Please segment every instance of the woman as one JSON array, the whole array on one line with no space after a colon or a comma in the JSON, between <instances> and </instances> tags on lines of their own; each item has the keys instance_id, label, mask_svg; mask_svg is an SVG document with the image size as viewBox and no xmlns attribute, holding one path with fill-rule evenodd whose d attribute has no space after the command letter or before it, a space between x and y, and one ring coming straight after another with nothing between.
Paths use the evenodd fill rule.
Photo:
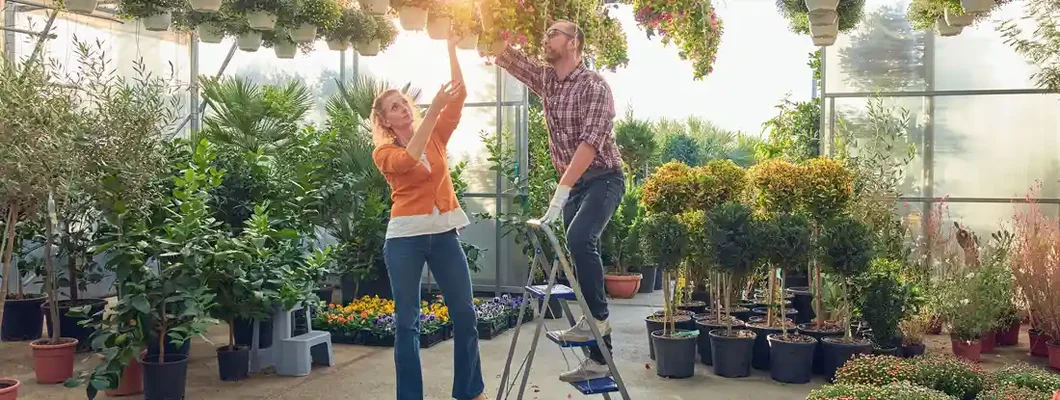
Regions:
<instances>
[{"instance_id":1,"label":"woman","mask_svg":"<svg viewBox=\"0 0 1060 400\"><path fill-rule=\"evenodd\" d=\"M454 379L452 397L458 400L486 400L478 348L478 335L472 288L467 260L458 238L457 230L469 224L469 220L457 201L446 159L446 146L460 120L466 93L456 54L457 38L450 38L448 45L452 80L438 91L425 116L419 118L411 101L397 90L386 90L375 99L372 112L374 142L376 147L373 153L374 162L386 178L391 188L393 205L383 250L395 302L396 322L395 358L398 400L420 400L424 398L419 350L420 290L423 265L428 265L444 294L454 328Z\"/></svg>"}]
</instances>

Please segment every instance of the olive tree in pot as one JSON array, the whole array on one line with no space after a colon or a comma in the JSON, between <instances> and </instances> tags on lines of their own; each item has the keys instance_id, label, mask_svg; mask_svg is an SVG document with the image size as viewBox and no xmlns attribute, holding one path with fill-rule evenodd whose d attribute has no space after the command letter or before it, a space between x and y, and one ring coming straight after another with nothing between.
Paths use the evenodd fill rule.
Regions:
<instances>
[{"instance_id":1,"label":"olive tree in pot","mask_svg":"<svg viewBox=\"0 0 1060 400\"><path fill-rule=\"evenodd\" d=\"M669 285L664 285L664 314L661 320L657 317L649 317L649 323L653 320L663 324L663 328L649 332L652 348L654 349L657 375L669 378L687 378L694 375L696 337L697 332L677 328L678 317L692 320L689 316L675 314L675 307L671 299L672 293ZM666 213L654 213L647 216L642 222L641 247L646 257L665 271L665 276L669 277L687 249L688 245L685 228L673 215Z\"/></svg>"},{"instance_id":2,"label":"olive tree in pot","mask_svg":"<svg viewBox=\"0 0 1060 400\"><path fill-rule=\"evenodd\" d=\"M834 218L825 225L818 243L819 256L824 268L837 281L843 307L848 310L852 309L852 286L858 277L866 272L872 259L873 240L871 232L858 220L846 215L841 215ZM865 338L853 336L850 313L846 312L844 320L845 333L843 337L825 337L821 340L824 353L824 374L831 382L834 378L835 371L854 355L872 353L872 342Z\"/></svg>"},{"instance_id":3,"label":"olive tree in pot","mask_svg":"<svg viewBox=\"0 0 1060 400\"><path fill-rule=\"evenodd\" d=\"M779 266L779 287L785 287L786 275L790 271L800 270L808 263L811 246L809 221L802 215L783 213L762 224L761 235L758 236L761 250L771 265ZM768 335L769 368L772 379L786 383L807 383L810 379L814 355L818 345L817 339L811 336L799 333L782 317L771 312L767 317L766 327L779 325L781 332Z\"/></svg>"},{"instance_id":4,"label":"olive tree in pot","mask_svg":"<svg viewBox=\"0 0 1060 400\"><path fill-rule=\"evenodd\" d=\"M738 203L729 203L717 207L708 214L707 226L712 260L723 273L724 291L724 307L728 316L732 300L732 282L741 280L755 261L756 257L754 250L754 223L751 208ZM749 376L756 334L752 331L744 329L733 330L730 322L724 330L720 329L710 332L714 374L725 377L744 377Z\"/></svg>"},{"instance_id":5,"label":"olive tree in pot","mask_svg":"<svg viewBox=\"0 0 1060 400\"><path fill-rule=\"evenodd\" d=\"M872 269L861 285L862 292L858 307L861 311L861 315L871 330L874 347L873 353L900 356L902 341L900 331L900 322L910 316L918 313L918 305L919 299L915 297L912 284L899 281L897 273L902 267L901 262L880 258L873 260Z\"/></svg>"}]
</instances>

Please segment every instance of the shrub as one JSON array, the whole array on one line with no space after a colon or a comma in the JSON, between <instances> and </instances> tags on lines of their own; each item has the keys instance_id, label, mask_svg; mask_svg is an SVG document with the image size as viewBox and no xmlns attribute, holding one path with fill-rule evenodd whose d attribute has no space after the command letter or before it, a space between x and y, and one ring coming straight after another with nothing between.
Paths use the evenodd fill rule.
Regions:
<instances>
[{"instance_id":1,"label":"shrub","mask_svg":"<svg viewBox=\"0 0 1060 400\"><path fill-rule=\"evenodd\" d=\"M684 227L687 233L688 247L685 259L688 263L688 267L697 272L701 272L702 268L708 265L711 254L708 250L709 242L706 229L706 221L707 217L705 212L701 210L690 210L677 215L677 219Z\"/></svg>"},{"instance_id":2,"label":"shrub","mask_svg":"<svg viewBox=\"0 0 1060 400\"><path fill-rule=\"evenodd\" d=\"M1053 395L1052 393L1036 391L1025 387L1011 386L1000 386L983 391L976 396L974 400L1051 400Z\"/></svg>"},{"instance_id":3,"label":"shrub","mask_svg":"<svg viewBox=\"0 0 1060 400\"><path fill-rule=\"evenodd\" d=\"M882 386L892 383L906 381L913 381L917 374L916 365L914 361L892 356L878 355L866 355L857 357L846 362L841 368L836 371L835 380L836 384Z\"/></svg>"},{"instance_id":4,"label":"shrub","mask_svg":"<svg viewBox=\"0 0 1060 400\"><path fill-rule=\"evenodd\" d=\"M804 271L809 259L810 248L811 250L809 221L801 215L784 213L776 215L772 218L759 224L758 242L757 246L765 259L777 267L783 268L787 271Z\"/></svg>"},{"instance_id":5,"label":"shrub","mask_svg":"<svg viewBox=\"0 0 1060 400\"><path fill-rule=\"evenodd\" d=\"M737 165L730 159L712 161L701 167L695 168L694 173L695 181L694 189L695 195L689 203L692 208L708 212L723 204L737 202L747 186L747 175L745 170Z\"/></svg>"},{"instance_id":6,"label":"shrub","mask_svg":"<svg viewBox=\"0 0 1060 400\"><path fill-rule=\"evenodd\" d=\"M927 388L916 386L906 382L898 382L882 386L839 384L827 385L813 391L807 396L807 400L953 400L953 396Z\"/></svg>"},{"instance_id":7,"label":"shrub","mask_svg":"<svg viewBox=\"0 0 1060 400\"><path fill-rule=\"evenodd\" d=\"M753 221L752 212L747 206L737 203L730 203L718 207L709 213L707 226L712 258L718 266L730 272L735 274L745 271L750 268L755 258L754 250Z\"/></svg>"},{"instance_id":8,"label":"shrub","mask_svg":"<svg viewBox=\"0 0 1060 400\"><path fill-rule=\"evenodd\" d=\"M862 316L872 330L873 339L880 348L892 348L901 345L899 323L908 316L915 312L915 299L912 285L900 282L895 272L885 271L874 271L863 284L863 292L860 297L860 307ZM873 267L877 267L881 264L900 265L900 263L883 259L875 259Z\"/></svg>"},{"instance_id":9,"label":"shrub","mask_svg":"<svg viewBox=\"0 0 1060 400\"><path fill-rule=\"evenodd\" d=\"M800 195L803 187L804 167L781 159L770 159L756 165L750 170L749 175L750 184L754 188L756 205L767 212L777 212L788 213L796 211L799 205Z\"/></svg>"},{"instance_id":10,"label":"shrub","mask_svg":"<svg viewBox=\"0 0 1060 400\"><path fill-rule=\"evenodd\" d=\"M668 270L675 268L687 250L687 231L674 215L663 213L654 213L645 218L640 226L640 234L641 250L647 260L660 268Z\"/></svg>"},{"instance_id":11,"label":"shrub","mask_svg":"<svg viewBox=\"0 0 1060 400\"><path fill-rule=\"evenodd\" d=\"M914 359L917 369L915 382L921 386L932 388L960 399L971 399L984 389L986 377L984 371L977 365L948 355L944 356L933 355L921 357Z\"/></svg>"},{"instance_id":12,"label":"shrub","mask_svg":"<svg viewBox=\"0 0 1060 400\"><path fill-rule=\"evenodd\" d=\"M815 218L819 221L824 221L842 212L847 208L853 197L854 175L838 160L827 158L816 158L808 161L805 167L805 178L801 193L801 206Z\"/></svg>"},{"instance_id":13,"label":"shrub","mask_svg":"<svg viewBox=\"0 0 1060 400\"><path fill-rule=\"evenodd\" d=\"M1007 386L1024 388L1043 393L1051 393L1060 390L1060 376L1041 368L1036 367L1026 363L1019 363L1007 365L989 374L988 379L990 387L1002 387Z\"/></svg>"},{"instance_id":14,"label":"shrub","mask_svg":"<svg viewBox=\"0 0 1060 400\"><path fill-rule=\"evenodd\" d=\"M672 215L678 215L688 208L689 199L695 198L694 170L681 162L669 162L657 168L653 174L645 180L643 185L641 201L646 211L656 213L664 213Z\"/></svg>"}]
</instances>

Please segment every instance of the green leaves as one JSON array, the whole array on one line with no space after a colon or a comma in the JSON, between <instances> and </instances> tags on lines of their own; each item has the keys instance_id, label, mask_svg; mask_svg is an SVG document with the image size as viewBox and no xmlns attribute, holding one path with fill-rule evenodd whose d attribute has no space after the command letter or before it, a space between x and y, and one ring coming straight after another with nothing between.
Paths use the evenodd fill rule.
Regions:
<instances>
[{"instance_id":1,"label":"green leaves","mask_svg":"<svg viewBox=\"0 0 1060 400\"><path fill-rule=\"evenodd\" d=\"M641 250L647 259L655 265L662 269L669 270L676 268L688 249L687 231L674 215L663 213L654 213L645 218L640 226L640 238Z\"/></svg>"},{"instance_id":2,"label":"green leaves","mask_svg":"<svg viewBox=\"0 0 1060 400\"><path fill-rule=\"evenodd\" d=\"M846 279L851 279L865 272L873 258L873 235L864 224L850 216L841 215L830 220L825 224L824 229L817 242L820 260L823 264L826 272L838 274Z\"/></svg>"},{"instance_id":3,"label":"green leaves","mask_svg":"<svg viewBox=\"0 0 1060 400\"><path fill-rule=\"evenodd\" d=\"M751 208L739 203L728 203L711 210L707 215L708 220L707 227L712 257L717 266L731 273L740 273L748 270L757 259L754 248L754 223Z\"/></svg>"}]
</instances>

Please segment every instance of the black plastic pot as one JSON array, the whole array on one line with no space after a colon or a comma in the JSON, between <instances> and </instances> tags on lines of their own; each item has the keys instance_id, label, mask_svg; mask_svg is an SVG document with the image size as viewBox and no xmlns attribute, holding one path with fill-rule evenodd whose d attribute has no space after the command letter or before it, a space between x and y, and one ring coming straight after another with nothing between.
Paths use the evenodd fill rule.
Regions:
<instances>
[{"instance_id":1,"label":"black plastic pot","mask_svg":"<svg viewBox=\"0 0 1060 400\"><path fill-rule=\"evenodd\" d=\"M663 312L659 311L645 318L649 342L649 355L652 360L656 360L656 354L652 337L653 332L665 329L666 324L662 320ZM675 327L678 331L685 330L695 330L696 325L691 315L677 315L676 318ZM659 318L658 322L655 318Z\"/></svg>"},{"instance_id":2,"label":"black plastic pot","mask_svg":"<svg viewBox=\"0 0 1060 400\"><path fill-rule=\"evenodd\" d=\"M654 341L652 338L652 333L660 330L664 329L664 322L654 320L653 316L646 317L645 320L648 335L649 347L649 355L651 360L655 360L656 356L654 346Z\"/></svg>"},{"instance_id":3,"label":"black plastic pot","mask_svg":"<svg viewBox=\"0 0 1060 400\"><path fill-rule=\"evenodd\" d=\"M747 324L747 328L754 332L756 336L752 358L752 367L759 370L768 370L770 367L770 359L771 355L770 344L768 339L769 335L782 333L784 331L779 327L769 327L762 323L760 325L753 322ZM790 331L794 330L794 326L791 326L787 329Z\"/></svg>"},{"instance_id":4,"label":"black plastic pot","mask_svg":"<svg viewBox=\"0 0 1060 400\"><path fill-rule=\"evenodd\" d=\"M754 307L752 307L752 310L759 308L764 308L769 306L768 299L757 298L753 300L754 304ZM791 308L793 304L792 299L785 299L784 304L785 308Z\"/></svg>"},{"instance_id":5,"label":"black plastic pot","mask_svg":"<svg viewBox=\"0 0 1060 400\"><path fill-rule=\"evenodd\" d=\"M693 376L695 371L696 338L691 336L685 337L672 337L667 330L658 330L651 333L651 338L656 354L656 372L658 376L668 378L687 378ZM687 331L678 329L678 333Z\"/></svg>"},{"instance_id":6,"label":"black plastic pot","mask_svg":"<svg viewBox=\"0 0 1060 400\"><path fill-rule=\"evenodd\" d=\"M32 341L42 338L44 316L41 310L41 306L46 300L46 296L35 294L26 294L24 299L14 299L10 294L4 305L4 311L3 320L0 324L0 341Z\"/></svg>"},{"instance_id":7,"label":"black plastic pot","mask_svg":"<svg viewBox=\"0 0 1060 400\"><path fill-rule=\"evenodd\" d=\"M798 313L795 318L797 323L801 324L811 322L815 316L812 305L813 301L813 297L810 291L810 288L805 286L794 286L787 289L787 292L791 293L795 296L792 300L792 307L796 309Z\"/></svg>"},{"instance_id":8,"label":"black plastic pot","mask_svg":"<svg viewBox=\"0 0 1060 400\"><path fill-rule=\"evenodd\" d=\"M721 329L727 329L727 325L717 321L707 322L700 320L696 320L696 325L700 332L697 338L697 350L700 356L701 363L708 365L713 365L713 359L711 349L710 331ZM737 321L733 323L734 329L742 329L744 325L743 321Z\"/></svg>"},{"instance_id":9,"label":"black plastic pot","mask_svg":"<svg viewBox=\"0 0 1060 400\"><path fill-rule=\"evenodd\" d=\"M249 375L249 347L236 345L234 350L228 346L221 347L216 349L218 360L218 364L219 376L221 381L236 381L246 379Z\"/></svg>"},{"instance_id":10,"label":"black plastic pot","mask_svg":"<svg viewBox=\"0 0 1060 400\"><path fill-rule=\"evenodd\" d=\"M642 267L641 272L642 276L641 283L638 293L646 294L651 293L655 290L655 284L657 276L657 268L652 268Z\"/></svg>"},{"instance_id":11,"label":"black plastic pot","mask_svg":"<svg viewBox=\"0 0 1060 400\"><path fill-rule=\"evenodd\" d=\"M873 346L871 341L863 338L854 338L855 342L851 343L847 343L840 337L826 337L821 340L824 353L823 357L824 365L823 373L829 382L834 381L836 371L844 365L849 360L857 354L871 354Z\"/></svg>"},{"instance_id":12,"label":"black plastic pot","mask_svg":"<svg viewBox=\"0 0 1060 400\"><path fill-rule=\"evenodd\" d=\"M807 287L807 289L809 285L809 281L808 276L804 273L799 273L795 274L789 273L784 276L784 285L786 288Z\"/></svg>"},{"instance_id":13,"label":"black plastic pot","mask_svg":"<svg viewBox=\"0 0 1060 400\"><path fill-rule=\"evenodd\" d=\"M738 307L734 307L730 310L730 314L734 317L743 321L747 321L754 315L750 309L745 307L741 307L737 306Z\"/></svg>"},{"instance_id":14,"label":"black plastic pot","mask_svg":"<svg viewBox=\"0 0 1060 400\"><path fill-rule=\"evenodd\" d=\"M753 331L742 329L732 331L733 335L727 335L725 329L719 329L710 332L711 350L715 375L731 378L745 377L750 376L751 362L756 336Z\"/></svg>"},{"instance_id":15,"label":"black plastic pot","mask_svg":"<svg viewBox=\"0 0 1060 400\"><path fill-rule=\"evenodd\" d=\"M782 334L771 334L767 337L770 355L770 375L773 380L785 383L802 384L810 381L812 374L812 365L817 344L817 340L807 335L798 334L787 337L791 340L795 337L808 338L810 341L786 340Z\"/></svg>"},{"instance_id":16,"label":"black plastic pot","mask_svg":"<svg viewBox=\"0 0 1060 400\"><path fill-rule=\"evenodd\" d=\"M538 299L538 307L545 309L544 315L545 319L558 319L562 318L564 314L562 306L559 299L554 297L550 297L548 307L543 307L543 299Z\"/></svg>"},{"instance_id":17,"label":"black plastic pot","mask_svg":"<svg viewBox=\"0 0 1060 400\"><path fill-rule=\"evenodd\" d=\"M800 324L796 326L799 333L814 337L817 341L817 347L814 353L814 360L812 370L813 374L820 374L824 373L824 366L825 366L823 345L821 340L826 337L835 337L842 336L844 332L840 329L830 330L818 330L813 328L813 324L809 323Z\"/></svg>"},{"instance_id":18,"label":"black plastic pot","mask_svg":"<svg viewBox=\"0 0 1060 400\"><path fill-rule=\"evenodd\" d=\"M143 388L144 400L180 400L184 398L186 386L188 361L188 356L183 354L174 354L166 353L161 363L157 354L149 354L145 356L142 363L143 371Z\"/></svg>"},{"instance_id":19,"label":"black plastic pot","mask_svg":"<svg viewBox=\"0 0 1060 400\"><path fill-rule=\"evenodd\" d=\"M321 284L315 292L316 296L321 300L327 303L332 303L335 286L328 284Z\"/></svg>"},{"instance_id":20,"label":"black plastic pot","mask_svg":"<svg viewBox=\"0 0 1060 400\"><path fill-rule=\"evenodd\" d=\"M663 289L664 281L665 281L662 269L656 268L656 272L654 286L654 290L658 291Z\"/></svg>"},{"instance_id":21,"label":"black plastic pot","mask_svg":"<svg viewBox=\"0 0 1060 400\"><path fill-rule=\"evenodd\" d=\"M355 299L365 296L378 296L382 298L392 298L392 295L388 271L384 260L380 257L375 263L374 268L374 279L363 281L358 283L353 274L346 274L340 277L342 304L348 304Z\"/></svg>"},{"instance_id":22,"label":"black plastic pot","mask_svg":"<svg viewBox=\"0 0 1060 400\"><path fill-rule=\"evenodd\" d=\"M926 352L926 345L922 343L914 345L903 345L900 349L900 353L902 357L907 358L911 358L922 355Z\"/></svg>"},{"instance_id":23,"label":"black plastic pot","mask_svg":"<svg viewBox=\"0 0 1060 400\"><path fill-rule=\"evenodd\" d=\"M235 318L234 323L233 330L235 338L235 344L238 346L252 347L253 335L253 321L245 318ZM273 341L273 323L270 318L259 322L259 348L264 349L272 347ZM300 319L304 322L304 313Z\"/></svg>"},{"instance_id":24,"label":"black plastic pot","mask_svg":"<svg viewBox=\"0 0 1060 400\"><path fill-rule=\"evenodd\" d=\"M681 310L689 311L695 314L702 314L706 312L707 305L706 301L694 300L688 302L682 303L677 306L678 309Z\"/></svg>"},{"instance_id":25,"label":"black plastic pot","mask_svg":"<svg viewBox=\"0 0 1060 400\"><path fill-rule=\"evenodd\" d=\"M760 316L764 317L768 315L768 309L765 307L759 307L751 310L752 316ZM799 312L795 309L791 308L787 308L784 317L791 319L795 321Z\"/></svg>"},{"instance_id":26,"label":"black plastic pot","mask_svg":"<svg viewBox=\"0 0 1060 400\"><path fill-rule=\"evenodd\" d=\"M901 349L899 347L883 348L873 346L871 353L875 355L885 355L890 356L899 357L901 353Z\"/></svg>"},{"instance_id":27,"label":"black plastic pot","mask_svg":"<svg viewBox=\"0 0 1060 400\"><path fill-rule=\"evenodd\" d=\"M100 299L80 299L78 300L59 300L59 309L60 336L65 337L74 338L78 340L76 351L83 352L91 350L91 335L95 332L94 328L83 326L79 322L90 319L98 322L102 320L102 314L99 314L105 307L108 301ZM46 302L41 305L41 311L45 317L45 323L49 337L52 335L52 322L50 306L51 302ZM67 315L71 308L83 307L84 306L89 306L88 318L75 317L71 317Z\"/></svg>"}]
</instances>

